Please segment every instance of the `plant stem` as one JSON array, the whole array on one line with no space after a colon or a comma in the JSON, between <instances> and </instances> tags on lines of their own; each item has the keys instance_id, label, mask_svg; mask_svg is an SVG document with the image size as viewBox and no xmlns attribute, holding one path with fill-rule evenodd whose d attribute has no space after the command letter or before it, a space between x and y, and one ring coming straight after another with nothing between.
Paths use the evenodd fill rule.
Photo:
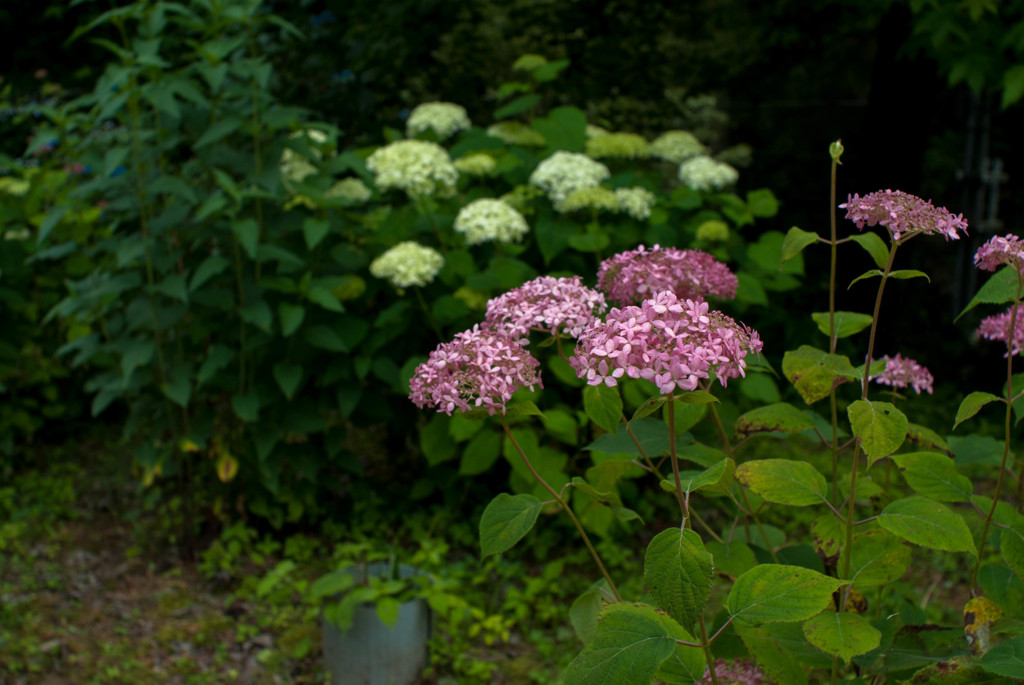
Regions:
<instances>
[{"instance_id":1,"label":"plant stem","mask_svg":"<svg viewBox=\"0 0 1024 685\"><path fill-rule=\"evenodd\" d=\"M718 681L712 653L710 647L710 642L708 639L705 621L703 614L698 617L702 644L706 659L708 671L713 685L718 685Z\"/></svg>"},{"instance_id":2,"label":"plant stem","mask_svg":"<svg viewBox=\"0 0 1024 685\"><path fill-rule=\"evenodd\" d=\"M621 596L605 566L587 534L566 500L546 482L536 470L512 433L504 415L500 415L501 422L507 436L523 460L525 464L535 479L539 483L550 493L570 518L580 535L584 543L606 581L610 589L617 601L621 601Z\"/></svg>"},{"instance_id":3,"label":"plant stem","mask_svg":"<svg viewBox=\"0 0 1024 685\"><path fill-rule=\"evenodd\" d=\"M667 405L670 459L672 467L675 485L676 495L679 504L682 517L682 529L686 528L689 515L688 508L682 488L676 447L675 442L675 421L674 398L670 396Z\"/></svg>"}]
</instances>

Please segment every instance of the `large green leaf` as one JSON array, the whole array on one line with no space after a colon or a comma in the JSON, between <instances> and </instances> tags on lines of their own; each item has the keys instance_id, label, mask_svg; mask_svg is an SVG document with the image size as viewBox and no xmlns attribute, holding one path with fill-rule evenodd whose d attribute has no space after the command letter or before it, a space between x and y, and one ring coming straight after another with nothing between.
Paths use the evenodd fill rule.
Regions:
<instances>
[{"instance_id":1,"label":"large green leaf","mask_svg":"<svg viewBox=\"0 0 1024 685\"><path fill-rule=\"evenodd\" d=\"M958 408L954 425L954 431L959 424L975 415L982 407L991 402L1001 400L998 396L987 392L975 391L966 396Z\"/></svg>"},{"instance_id":2,"label":"large green leaf","mask_svg":"<svg viewBox=\"0 0 1024 685\"><path fill-rule=\"evenodd\" d=\"M770 502L795 506L807 506L821 503L827 497L827 484L824 476L809 463L783 459L763 459L740 464L736 469L736 479L765 500Z\"/></svg>"},{"instance_id":3,"label":"large green leaf","mask_svg":"<svg viewBox=\"0 0 1024 685\"><path fill-rule=\"evenodd\" d=\"M713 540L707 544L706 548L712 554L716 572L723 573L735 578L758 564L757 559L752 549L746 543L735 540L719 542Z\"/></svg>"},{"instance_id":4,"label":"large green leaf","mask_svg":"<svg viewBox=\"0 0 1024 685\"><path fill-rule=\"evenodd\" d=\"M802 567L776 564L761 564L738 577L728 596L726 604L731 615L738 620L751 624L802 621L820 613L831 601L833 592L846 583Z\"/></svg>"},{"instance_id":5,"label":"large green leaf","mask_svg":"<svg viewBox=\"0 0 1024 685\"><path fill-rule=\"evenodd\" d=\"M740 623L734 624L736 632L765 673L780 685L807 685L808 679L801 662L794 655L791 645L786 641L779 639L778 630L779 626L759 627ZM800 634L801 646L806 644L806 639Z\"/></svg>"},{"instance_id":6,"label":"large green leaf","mask_svg":"<svg viewBox=\"0 0 1024 685\"><path fill-rule=\"evenodd\" d=\"M713 557L705 549L699 535L692 530L684 530L674 527L657 534L650 542L646 551L644 565L644 580L657 605L683 626L691 630L706 605L709 596L713 572Z\"/></svg>"},{"instance_id":7,"label":"large green leaf","mask_svg":"<svg viewBox=\"0 0 1024 685\"><path fill-rule=\"evenodd\" d=\"M885 244L879 236L873 232L851 235L851 240L861 246L864 250L868 252L874 262L879 269L884 269L888 259L889 251Z\"/></svg>"},{"instance_id":8,"label":"large green leaf","mask_svg":"<svg viewBox=\"0 0 1024 685\"><path fill-rule=\"evenodd\" d=\"M480 522L479 530L481 549L483 557L504 552L516 545L534 526L543 505L535 496L527 494L510 495L506 493L501 493L491 501L485 509Z\"/></svg>"},{"instance_id":9,"label":"large green leaf","mask_svg":"<svg viewBox=\"0 0 1024 685\"><path fill-rule=\"evenodd\" d=\"M600 588L596 586L592 586L575 600L570 608L569 613L570 620L579 638L584 645L589 644L596 635L601 610L603 606Z\"/></svg>"},{"instance_id":10,"label":"large green leaf","mask_svg":"<svg viewBox=\"0 0 1024 685\"><path fill-rule=\"evenodd\" d=\"M978 663L985 671L1020 681L1024 680L1024 637L1016 636L994 647L982 657Z\"/></svg>"},{"instance_id":11,"label":"large green leaf","mask_svg":"<svg viewBox=\"0 0 1024 685\"><path fill-rule=\"evenodd\" d=\"M861 446L868 458L869 466L878 460L893 453L902 445L906 438L908 421L905 415L891 403L876 401L858 400L849 405L847 411L853 433L861 442Z\"/></svg>"},{"instance_id":12,"label":"large green leaf","mask_svg":"<svg viewBox=\"0 0 1024 685\"><path fill-rule=\"evenodd\" d=\"M465 447L460 461L459 474L471 476L483 473L490 469L501 454L501 435L493 430L484 430L476 434ZM482 422L473 422L477 425L482 425Z\"/></svg>"},{"instance_id":13,"label":"large green leaf","mask_svg":"<svg viewBox=\"0 0 1024 685\"><path fill-rule=\"evenodd\" d=\"M841 657L846 663L854 656L866 653L877 647L881 640L881 632L877 629L864 617L857 614L826 611L804 622L803 627L804 634L810 643L828 654Z\"/></svg>"},{"instance_id":14,"label":"large green leaf","mask_svg":"<svg viewBox=\"0 0 1024 685\"><path fill-rule=\"evenodd\" d=\"M323 240L328 234L330 230L330 224L327 220L316 219L312 217L307 217L303 223L302 228L306 244L309 250L315 249Z\"/></svg>"},{"instance_id":15,"label":"large green leaf","mask_svg":"<svg viewBox=\"0 0 1024 685\"><path fill-rule=\"evenodd\" d=\"M780 263L790 260L798 256L806 247L819 241L819 237L817 233L805 231L793 225L788 231L783 241L781 252Z\"/></svg>"},{"instance_id":16,"label":"large green leaf","mask_svg":"<svg viewBox=\"0 0 1024 685\"><path fill-rule=\"evenodd\" d=\"M1017 271L1013 267L1007 266L995 273L979 290L972 300L958 316L957 320L964 314L980 304L1004 304L1012 302L1016 299L1019 285L1019 277Z\"/></svg>"},{"instance_id":17,"label":"large green leaf","mask_svg":"<svg viewBox=\"0 0 1024 685\"><path fill-rule=\"evenodd\" d=\"M706 671L707 663L703 649L698 647L683 645L677 642L672 654L663 662L656 675L656 679L668 685L690 685L701 678ZM657 614L660 622L668 635L678 641L697 642L693 636L669 616L662 614Z\"/></svg>"},{"instance_id":18,"label":"large green leaf","mask_svg":"<svg viewBox=\"0 0 1024 685\"><path fill-rule=\"evenodd\" d=\"M844 338L855 334L869 327L873 319L870 315L855 312L838 311L834 312L834 322L836 334L836 338ZM819 330L826 335L830 335L830 312L819 312L810 314Z\"/></svg>"},{"instance_id":19,"label":"large green leaf","mask_svg":"<svg viewBox=\"0 0 1024 685\"><path fill-rule=\"evenodd\" d=\"M898 536L920 546L948 551L964 551L976 554L976 548L970 532L962 518L939 502L919 496L912 496L892 502L879 513L877 521L881 527Z\"/></svg>"},{"instance_id":20,"label":"large green leaf","mask_svg":"<svg viewBox=\"0 0 1024 685\"><path fill-rule=\"evenodd\" d=\"M849 564L849 581L858 588L874 587L887 584L901 578L909 567L911 556L909 546L903 541L884 530L874 530L857 534L854 538ZM848 550L843 549L840 558L840 568L844 567Z\"/></svg>"},{"instance_id":21,"label":"large green leaf","mask_svg":"<svg viewBox=\"0 0 1024 685\"><path fill-rule=\"evenodd\" d=\"M858 377L857 371L845 356L831 354L807 345L803 345L795 351L787 351L784 356L782 367L784 375L790 381L807 404L812 404L828 396L833 389L842 383Z\"/></svg>"},{"instance_id":22,"label":"large green leaf","mask_svg":"<svg viewBox=\"0 0 1024 685\"><path fill-rule=\"evenodd\" d=\"M1017 524L1010 527L1001 529L1000 534L1000 546L1002 555L1008 566L1024 581L1024 525Z\"/></svg>"},{"instance_id":23,"label":"large green leaf","mask_svg":"<svg viewBox=\"0 0 1024 685\"><path fill-rule=\"evenodd\" d=\"M622 401L617 388L603 385L587 386L583 391L584 406L587 416L597 425L609 433L615 433L622 418Z\"/></svg>"},{"instance_id":24,"label":"large green leaf","mask_svg":"<svg viewBox=\"0 0 1024 685\"><path fill-rule=\"evenodd\" d=\"M279 362L273 366L272 371L274 377L283 394L290 400L298 389L301 383L303 372L302 366L295 364L284 362Z\"/></svg>"},{"instance_id":25,"label":"large green leaf","mask_svg":"<svg viewBox=\"0 0 1024 685\"><path fill-rule=\"evenodd\" d=\"M742 437L759 432L774 432L797 433L813 428L814 424L810 417L795 407L787 403L781 402L757 408L744 414L737 419L735 429L738 437Z\"/></svg>"},{"instance_id":26,"label":"large green leaf","mask_svg":"<svg viewBox=\"0 0 1024 685\"><path fill-rule=\"evenodd\" d=\"M957 471L954 461L944 454L933 452L915 452L895 455L892 458L900 469L909 486L920 494L941 501L970 502L973 489L969 479Z\"/></svg>"},{"instance_id":27,"label":"large green leaf","mask_svg":"<svg viewBox=\"0 0 1024 685\"><path fill-rule=\"evenodd\" d=\"M278 307L278 311L281 328L282 337L290 337L301 325L305 316L305 308L300 305L294 305L286 303L281 303Z\"/></svg>"},{"instance_id":28,"label":"large green leaf","mask_svg":"<svg viewBox=\"0 0 1024 685\"><path fill-rule=\"evenodd\" d=\"M688 470L680 472L680 482L684 495L701 490L725 494L731 491L735 469L735 462L730 458L724 458L702 471L692 471ZM661 481L661 486L667 492L675 492L676 488L674 478L666 478Z\"/></svg>"},{"instance_id":29,"label":"large green leaf","mask_svg":"<svg viewBox=\"0 0 1024 685\"><path fill-rule=\"evenodd\" d=\"M565 685L650 685L663 662L675 653L676 642L653 607L641 604L616 603L608 606L602 614L593 640L569 665L563 675Z\"/></svg>"}]
</instances>

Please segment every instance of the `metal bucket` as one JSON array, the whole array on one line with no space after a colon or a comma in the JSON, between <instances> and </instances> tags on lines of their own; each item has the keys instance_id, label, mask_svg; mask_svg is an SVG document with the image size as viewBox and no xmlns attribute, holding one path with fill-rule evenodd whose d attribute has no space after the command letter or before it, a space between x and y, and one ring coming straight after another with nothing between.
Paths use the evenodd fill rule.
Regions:
<instances>
[{"instance_id":1,"label":"metal bucket","mask_svg":"<svg viewBox=\"0 0 1024 685\"><path fill-rule=\"evenodd\" d=\"M324 665L331 675L331 685L414 685L422 675L427 662L431 620L429 606L424 599L415 599L401 604L394 628L390 628L381 621L373 604L365 604L356 608L351 629L343 633L326 619L322 620ZM367 577L377 577L390 573L391 565L385 562L375 562L349 571L357 576L357 581L365 581ZM398 577L405 579L424 574L413 566L398 565Z\"/></svg>"}]
</instances>

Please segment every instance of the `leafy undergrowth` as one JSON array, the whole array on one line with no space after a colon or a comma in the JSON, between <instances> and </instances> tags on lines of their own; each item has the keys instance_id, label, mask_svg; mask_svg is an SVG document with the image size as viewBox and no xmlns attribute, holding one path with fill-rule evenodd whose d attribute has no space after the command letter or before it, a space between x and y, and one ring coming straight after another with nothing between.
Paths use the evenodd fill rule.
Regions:
<instances>
[{"instance_id":1,"label":"leafy undergrowth","mask_svg":"<svg viewBox=\"0 0 1024 685\"><path fill-rule=\"evenodd\" d=\"M154 512L134 521L95 504L111 494L107 485L75 466L62 465L44 472L24 472L0 489L0 685L208 683L325 683L320 641L320 609L304 603L300 592L305 581L330 564L329 541L298 534L279 543L240 524L229 528L205 550L197 564L182 563L172 545L155 543L153 531L169 528ZM519 685L555 682L556 673L575 653L576 639L564 615L569 603L590 583L585 571L561 559L528 568L520 562L493 560L485 565L475 553L453 551L436 539L429 553L443 557L449 572L441 587L442 596L458 599L459 614L435 619L430 664L421 685L480 683ZM296 569L289 583L270 580L285 562ZM78 486L98 491L79 493Z\"/></svg>"}]
</instances>

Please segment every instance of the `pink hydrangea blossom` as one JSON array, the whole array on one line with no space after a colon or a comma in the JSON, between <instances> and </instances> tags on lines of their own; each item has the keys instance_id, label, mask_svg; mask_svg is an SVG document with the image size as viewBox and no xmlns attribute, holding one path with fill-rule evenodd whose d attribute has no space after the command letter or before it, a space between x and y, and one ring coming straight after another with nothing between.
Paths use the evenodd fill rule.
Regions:
<instances>
[{"instance_id":1,"label":"pink hydrangea blossom","mask_svg":"<svg viewBox=\"0 0 1024 685\"><path fill-rule=\"evenodd\" d=\"M977 332L980 337L990 340L997 341L1007 344L1010 332L1010 326L1013 310L1012 305L1008 310L1000 314L987 317L982 320ZM1018 310L1012 337L1011 353L1018 356L1024 349L1024 307Z\"/></svg>"},{"instance_id":2,"label":"pink hydrangea blossom","mask_svg":"<svg viewBox=\"0 0 1024 685\"><path fill-rule=\"evenodd\" d=\"M975 265L982 270L994 271L1003 265L1011 265L1020 272L1024 272L1024 242L1016 235L1008 234L1004 237L996 236L992 238L979 248L974 258Z\"/></svg>"},{"instance_id":3,"label":"pink hydrangea blossom","mask_svg":"<svg viewBox=\"0 0 1024 685\"><path fill-rule=\"evenodd\" d=\"M903 235L921 233L942 235L948 240L959 240L958 230L963 230L966 235L967 222L962 215L954 215L945 208L936 208L931 202L902 191L885 190L871 193L863 197L855 194L849 196L847 202L838 206L847 210L846 218L854 221L859 229L869 226L881 225L888 229L894 241L898 241Z\"/></svg>"},{"instance_id":4,"label":"pink hydrangea blossom","mask_svg":"<svg viewBox=\"0 0 1024 685\"><path fill-rule=\"evenodd\" d=\"M487 302L486 323L489 327L506 332L513 337L520 338L528 336L530 330L545 330L555 335L559 330L577 338L584 328L607 310L607 305L603 294L583 285L581 277L561 278L544 276L532 280Z\"/></svg>"},{"instance_id":5,"label":"pink hydrangea blossom","mask_svg":"<svg viewBox=\"0 0 1024 685\"><path fill-rule=\"evenodd\" d=\"M677 390L689 391L697 388L701 380L710 378L712 372L725 387L729 379L745 375L747 353L760 353L762 344L757 333L718 311L712 311L703 299L680 299L671 291L663 291L639 305L612 309L604 321L598 320L588 326L580 335L575 352L570 362L578 376L589 384L614 386L623 377L647 379L655 383L661 393L668 394Z\"/></svg>"},{"instance_id":6,"label":"pink hydrangea blossom","mask_svg":"<svg viewBox=\"0 0 1024 685\"><path fill-rule=\"evenodd\" d=\"M499 410L503 413L512 394L522 387L542 386L537 360L513 337L506 333L476 326L456 335L452 342L440 344L429 356L428 360L417 367L410 382L410 399L419 407L431 406L450 415L456 410L467 411L475 407L486 407L492 415Z\"/></svg>"},{"instance_id":7,"label":"pink hydrangea blossom","mask_svg":"<svg viewBox=\"0 0 1024 685\"><path fill-rule=\"evenodd\" d=\"M621 306L633 304L666 290L672 291L677 297L684 299L715 297L721 299L732 299L735 295L739 280L728 267L709 254L699 250L683 250L671 247L663 248L656 244L650 250L641 245L637 249L621 253L603 261L598 272L598 287L610 296L611 300Z\"/></svg>"},{"instance_id":8,"label":"pink hydrangea blossom","mask_svg":"<svg viewBox=\"0 0 1024 685\"><path fill-rule=\"evenodd\" d=\"M717 659L713 665L719 685L761 685L770 682L761 671L757 665L742 659L737 659L731 662L727 662L723 659ZM710 669L706 668L704 676L696 681L695 685L711 685L712 681L710 674Z\"/></svg>"},{"instance_id":9,"label":"pink hydrangea blossom","mask_svg":"<svg viewBox=\"0 0 1024 685\"><path fill-rule=\"evenodd\" d=\"M898 352L893 358L887 355L882 358L886 363L885 371L870 378L881 384L890 386L898 390L911 386L919 394L925 391L932 395L934 378L928 369L912 359L902 357Z\"/></svg>"}]
</instances>

